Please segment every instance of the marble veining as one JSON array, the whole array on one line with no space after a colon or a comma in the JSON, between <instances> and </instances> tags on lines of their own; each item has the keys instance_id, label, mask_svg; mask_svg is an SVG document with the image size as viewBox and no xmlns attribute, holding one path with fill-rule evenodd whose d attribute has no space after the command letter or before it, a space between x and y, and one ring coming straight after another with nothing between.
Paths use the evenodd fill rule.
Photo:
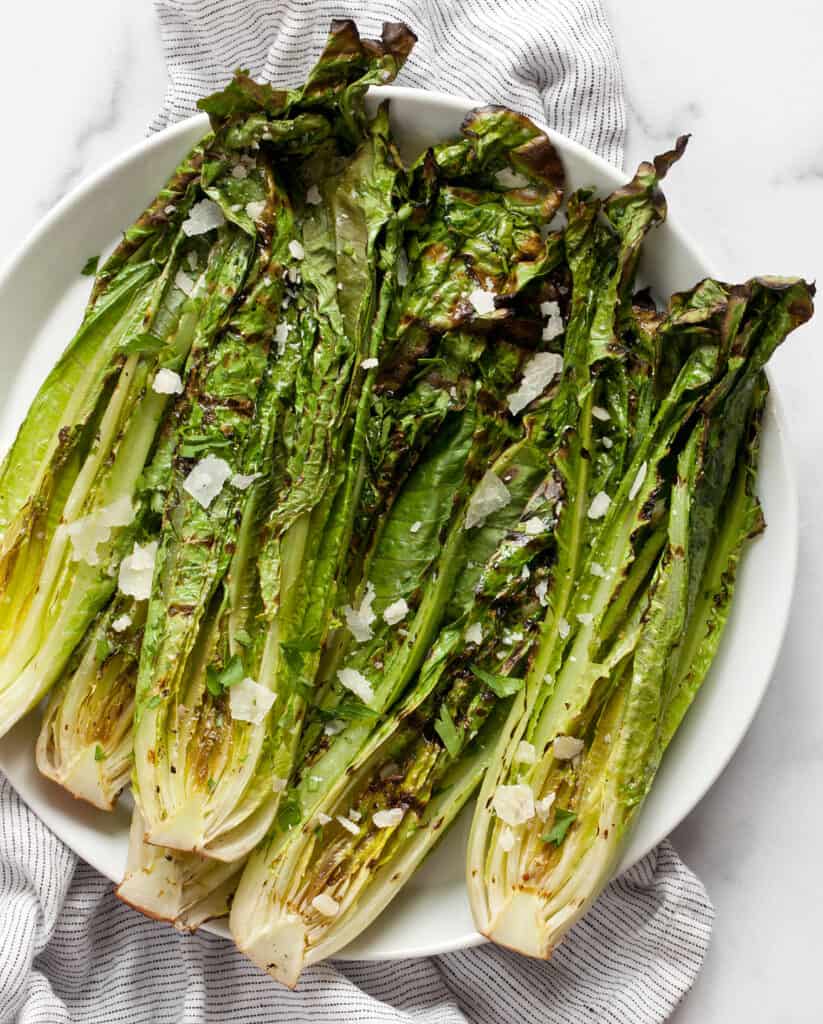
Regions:
<instances>
[{"instance_id":1,"label":"marble veining","mask_svg":"<svg viewBox=\"0 0 823 1024\"><path fill-rule=\"evenodd\" d=\"M627 88L625 94L627 117L629 124L642 134L643 138L658 145L672 146L678 135L690 133L689 126L697 122L701 115L700 105L694 101L685 102L662 117L652 120L644 110L642 103L638 103Z\"/></svg>"},{"instance_id":2,"label":"marble veining","mask_svg":"<svg viewBox=\"0 0 823 1024\"><path fill-rule=\"evenodd\" d=\"M821 684L820 611L823 600L823 559L820 389L823 378L823 312L818 320L775 356L773 376L786 408L800 495L800 567L789 629L770 690L752 727L723 776L673 836L679 851L705 881L718 910L714 939L701 977L674 1017L675 1024L811 1024L821 1019L819 913L823 903L823 815L819 812L823 780L823 688ZM765 18L743 0L660 4L657 0L605 1L622 58L628 108L627 167L662 150L684 131L693 134L687 157L671 172L666 189L672 209L728 280L759 273L796 273L823 280L823 121L819 115L823 85L823 7L801 0L785 0ZM139 140L162 99L166 83L158 29L149 0L134 4L87 0L82 4L51 5L46 19L39 4L16 4L6 12L0 47L0 88L4 97L4 137L14 152L0 164L0 186L6 198L0 260L5 260L51 204L91 172Z\"/></svg>"},{"instance_id":3,"label":"marble veining","mask_svg":"<svg viewBox=\"0 0 823 1024\"><path fill-rule=\"evenodd\" d=\"M73 138L68 160L62 168L58 168L59 173L50 191L37 205L37 213L44 214L77 184L88 170L90 151L97 140L103 138L122 122L124 116L123 109L124 77L133 65L132 39L128 33L123 32L116 45L111 77L105 82L105 89L99 101L89 109L80 111L81 116L73 129Z\"/></svg>"},{"instance_id":4,"label":"marble veining","mask_svg":"<svg viewBox=\"0 0 823 1024\"><path fill-rule=\"evenodd\" d=\"M823 146L820 146L816 153L812 154L808 161L800 158L794 167L786 170L777 172L770 180L772 184L780 186L785 185L801 184L809 182L823 182Z\"/></svg>"}]
</instances>

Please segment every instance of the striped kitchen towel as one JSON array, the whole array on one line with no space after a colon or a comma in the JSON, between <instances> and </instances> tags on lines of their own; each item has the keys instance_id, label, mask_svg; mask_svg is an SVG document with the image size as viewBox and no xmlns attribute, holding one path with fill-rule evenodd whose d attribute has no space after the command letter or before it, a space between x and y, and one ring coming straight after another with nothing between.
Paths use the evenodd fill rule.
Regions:
<instances>
[{"instance_id":1,"label":"striped kitchen towel","mask_svg":"<svg viewBox=\"0 0 823 1024\"><path fill-rule=\"evenodd\" d=\"M436 957L387 962L329 962L307 969L294 992L281 988L236 951L229 941L204 932L186 935L143 917L116 899L112 884L79 859L39 821L0 773L0 1020L5 1024L195 1024L283 1022L287 1024L559 1024L649 1024L665 1021L700 969L711 934L712 908L701 884L666 842L608 887L587 917L580 922L548 963L528 959L489 945Z\"/></svg>"},{"instance_id":2,"label":"striped kitchen towel","mask_svg":"<svg viewBox=\"0 0 823 1024\"><path fill-rule=\"evenodd\" d=\"M419 38L396 84L507 105L590 148L614 164L621 165L625 120L621 77L614 41L598 0L361 0L353 3L322 0L156 0L170 81L164 105L149 128L156 131L195 112L197 99L222 87L234 69L241 67L281 88L304 81L325 43L330 21L335 18L353 18L362 35L379 37L382 23L401 21L411 26Z\"/></svg>"},{"instance_id":3,"label":"striped kitchen towel","mask_svg":"<svg viewBox=\"0 0 823 1024\"><path fill-rule=\"evenodd\" d=\"M78 859L31 813L0 774L0 1024L183 1022L361 1022L365 1024L476 1024L611 1022L646 1024L664 1021L695 979L710 941L713 911L704 888L666 841L609 887L549 963L529 960L488 945L438 957L390 962L331 962L308 969L294 993L280 988L236 952L230 942L204 932L186 936L140 916L116 900L111 884ZM382 21L406 21L420 38L398 84L442 91L511 106L620 164L625 116L615 45L597 0L365 0L360 4L319 0L156 0L169 72L168 96L150 128L155 131L193 112L197 97L219 88L238 65L282 87L302 81L323 45L331 18L353 17L365 35L378 35Z\"/></svg>"}]
</instances>

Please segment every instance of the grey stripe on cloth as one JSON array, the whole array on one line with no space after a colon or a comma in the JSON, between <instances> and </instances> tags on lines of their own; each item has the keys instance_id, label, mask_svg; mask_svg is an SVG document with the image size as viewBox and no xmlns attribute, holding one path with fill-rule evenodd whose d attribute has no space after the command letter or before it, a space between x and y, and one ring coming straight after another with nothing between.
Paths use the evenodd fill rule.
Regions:
<instances>
[{"instance_id":1,"label":"grey stripe on cloth","mask_svg":"<svg viewBox=\"0 0 823 1024\"><path fill-rule=\"evenodd\" d=\"M320 0L154 0L161 24L170 83L163 107L150 126L155 131L193 113L198 98L221 87L238 66L283 88L303 81L323 46L331 19L351 16L364 35L379 35L383 21L404 21L418 34L418 41L396 84L465 96L482 103L493 102L510 106L590 148L614 164L621 165L625 120L621 76L613 38L598 0L363 0L355 3Z\"/></svg>"},{"instance_id":2,"label":"grey stripe on cloth","mask_svg":"<svg viewBox=\"0 0 823 1024\"><path fill-rule=\"evenodd\" d=\"M612 1022L642 1024L664 1021L698 974L710 940L714 911L703 887L666 842L610 886L548 963L529 960L490 945L434 958L382 963L337 961L308 969L295 992L286 992L257 970L225 940L203 932L187 937L143 917L117 901L110 883L78 859L26 807L0 773L0 1024L65 1024L250 1022L400 1024L475 1024ZM283 87L301 81L322 47L331 18L353 16L364 34L378 34L382 20L408 21L420 39L399 83L507 104L586 145L614 163L621 163L624 126L622 88L613 40L597 0L371 0L358 4L305 0L156 0L170 78L165 104L150 128L155 131L193 112L196 98L221 86L238 65Z\"/></svg>"},{"instance_id":3,"label":"grey stripe on cloth","mask_svg":"<svg viewBox=\"0 0 823 1024\"><path fill-rule=\"evenodd\" d=\"M24 804L0 774L0 1021L24 1024L156 1024L283 1021L287 1024L468 1024L504 1024L527 1021L537 1024L641 1024L664 1021L697 975L710 939L713 912L703 887L666 842L611 885L548 963L527 959L490 945L437 957L391 962L333 962L309 968L294 993L279 987L237 952L228 940L202 932L187 936L143 917L117 900L111 884L68 850Z\"/></svg>"}]
</instances>

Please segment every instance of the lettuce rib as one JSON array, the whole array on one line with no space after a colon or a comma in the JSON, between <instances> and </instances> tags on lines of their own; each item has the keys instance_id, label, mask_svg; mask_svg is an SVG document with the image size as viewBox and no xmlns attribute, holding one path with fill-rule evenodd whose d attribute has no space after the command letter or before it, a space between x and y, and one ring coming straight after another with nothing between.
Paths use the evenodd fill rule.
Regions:
<instances>
[{"instance_id":1,"label":"lettuce rib","mask_svg":"<svg viewBox=\"0 0 823 1024\"><path fill-rule=\"evenodd\" d=\"M158 368L180 369L195 339L206 298L204 289L188 298L178 285L177 271L185 254L187 266L208 282L222 254L193 244L179 231L171 257L159 275L151 262L146 285L134 291L121 317L102 336L93 330L99 313L92 311L64 359L71 368L64 377L49 377L40 395L51 412L47 429L33 423L45 443L39 448L27 438L25 423L3 469L3 482L17 476L16 452L30 442L40 454L28 499L11 498L18 507L6 528L0 547L0 584L4 596L0 627L0 733L5 731L52 687L90 622L115 590L117 563L131 548L139 518L138 489L142 470L150 458L170 398L151 389ZM70 529L82 531L86 517L97 515L117 502L131 502L134 514L130 523L115 527L97 547L94 558L74 552ZM120 285L116 281L103 296L101 310L115 308ZM77 374L81 382L72 395L65 393ZM144 341L147 329L157 332L149 346ZM123 272L130 279L140 271L139 265ZM52 381L59 392L52 407Z\"/></svg>"},{"instance_id":2,"label":"lettuce rib","mask_svg":"<svg viewBox=\"0 0 823 1024\"><path fill-rule=\"evenodd\" d=\"M36 749L37 764L40 771L76 796L104 810L111 810L120 793L129 784L132 767L132 724L134 693L145 612L144 602L115 599L98 617L75 652L63 676L50 694Z\"/></svg>"},{"instance_id":3,"label":"lettuce rib","mask_svg":"<svg viewBox=\"0 0 823 1024\"><path fill-rule=\"evenodd\" d=\"M686 359L648 429L634 446L634 454L577 580L561 639L553 628L536 652L527 679L527 699L512 712L503 743L481 791L469 848L469 888L477 926L496 941L536 956L547 956L608 881L630 825L651 784L663 752L706 673L718 642L733 583L733 570L743 544L763 524L750 484L756 471L757 435L764 396L761 366L789 330L809 314L809 294L802 282L751 282L742 289L715 288L723 303L695 303L706 287L672 304L671 325L660 328ZM504 824L494 810L494 796L503 783L527 786L536 802L548 802L552 810L546 823L534 817L514 829L514 844L501 844ZM536 764L526 770L515 766L514 749L523 738L537 750ZM661 517L667 528L662 551L657 539ZM631 566L644 559L640 572Z\"/></svg>"}]
</instances>

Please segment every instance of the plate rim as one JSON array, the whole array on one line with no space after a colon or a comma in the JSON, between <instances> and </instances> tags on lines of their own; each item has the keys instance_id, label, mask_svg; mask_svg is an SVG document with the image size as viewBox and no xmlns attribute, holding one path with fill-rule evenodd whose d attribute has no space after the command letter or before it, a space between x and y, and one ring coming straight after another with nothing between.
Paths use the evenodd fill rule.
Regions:
<instances>
[{"instance_id":1,"label":"plate rim","mask_svg":"<svg viewBox=\"0 0 823 1024\"><path fill-rule=\"evenodd\" d=\"M773 624L771 656L764 662L763 682L722 757L718 758L713 770L678 811L677 820L666 834L646 843L629 864L621 862L618 874L636 864L690 815L725 771L758 713L772 680L777 662L784 644L791 615L796 583L799 548L799 497L796 465L782 397L771 370L767 370L770 387L769 399L773 420L770 427L776 434L786 484L783 496L785 521L790 527L783 539L786 546L784 567L789 595L778 621ZM207 130L209 117L204 113L197 113L135 143L86 176L64 195L27 233L0 265L0 290L14 276L29 252L79 200L91 193L110 176L176 136L185 136L199 123ZM342 950L332 959L383 961L448 953L481 945L489 940L472 929L467 933L447 940L418 943L400 953L359 951L353 956ZM390 100L394 98L412 101L428 100L448 108L461 117L469 110L486 105L462 96L431 90L391 85L368 90ZM627 173L571 138L546 126L538 119L531 120L553 140L559 140L561 149L577 156L619 184L625 180ZM667 224L677 237L678 244L708 275L716 276L713 263L675 215L667 214ZM80 857L114 883L119 881L95 855L80 854L59 833L57 837ZM227 929L208 921L203 928L213 934L227 936ZM17 793L29 807L25 796Z\"/></svg>"}]
</instances>

